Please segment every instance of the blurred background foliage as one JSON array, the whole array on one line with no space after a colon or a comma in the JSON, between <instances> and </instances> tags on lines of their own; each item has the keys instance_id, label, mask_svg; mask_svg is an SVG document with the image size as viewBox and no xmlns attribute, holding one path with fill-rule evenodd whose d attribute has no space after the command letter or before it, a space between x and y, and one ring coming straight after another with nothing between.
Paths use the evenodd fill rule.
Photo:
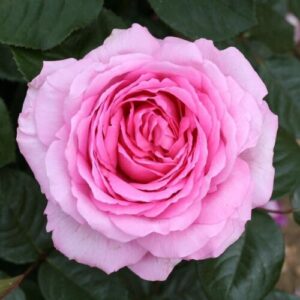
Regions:
<instances>
[{"instance_id":1,"label":"blurred background foliage","mask_svg":"<svg viewBox=\"0 0 300 300\"><path fill-rule=\"evenodd\" d=\"M220 49L230 46L239 48L259 73L270 91L267 98L270 108L279 116L280 127L275 148L274 164L276 171L275 185L272 197L274 201L285 198L285 204L296 222L300 224L300 47L294 27L287 22L287 13L300 19L300 0L101 0L0 0L0 299L10 300L37 299L55 300L116 299L146 299L261 300L294 300L300 298L291 294L298 291L295 285L289 293L274 289L282 268L284 257L284 243L281 229L265 212L256 211L243 236L220 257L200 262L182 262L165 282L145 282L126 269L109 276L98 270L70 261L53 249L50 236L45 231L45 220L43 214L45 200L29 169L18 150L15 141L18 114L21 110L28 82L40 72L43 60L56 60L71 57L80 58L103 42L113 28L128 28L134 21L146 26L154 36L161 38L171 35L193 40L203 37L213 40ZM298 227L294 238L300 240ZM296 252L298 263L300 269L300 253Z\"/></svg>"}]
</instances>

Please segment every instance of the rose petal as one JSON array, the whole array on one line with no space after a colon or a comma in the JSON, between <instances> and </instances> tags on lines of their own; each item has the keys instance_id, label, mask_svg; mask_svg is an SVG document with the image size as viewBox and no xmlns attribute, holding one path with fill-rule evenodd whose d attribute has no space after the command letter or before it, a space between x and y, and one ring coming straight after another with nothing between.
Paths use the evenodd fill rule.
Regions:
<instances>
[{"instance_id":1,"label":"rose petal","mask_svg":"<svg viewBox=\"0 0 300 300\"><path fill-rule=\"evenodd\" d=\"M51 231L54 244L54 246L68 257L75 260L80 263L86 264L92 267L97 267L103 270L108 274L116 271L125 266L133 264L139 261L145 254L145 250L144 250L134 242L122 243L106 238L98 232L94 231L87 225L82 225L78 223L72 218L68 216L61 211L60 207L49 201L45 212L46 212L48 222L47 225L47 232Z\"/></svg>"},{"instance_id":2,"label":"rose petal","mask_svg":"<svg viewBox=\"0 0 300 300\"><path fill-rule=\"evenodd\" d=\"M175 266L181 261L181 259L167 258L160 258L153 256L152 255L148 253L138 262L132 265L130 265L127 267L143 279L145 280L154 281L162 281L166 280L169 275L172 271Z\"/></svg>"},{"instance_id":3,"label":"rose petal","mask_svg":"<svg viewBox=\"0 0 300 300\"><path fill-rule=\"evenodd\" d=\"M274 174L275 172L272 164L273 160L273 155L276 136L278 125L278 120L277 116L272 113L269 109L267 104L264 101L261 105L261 109L263 113L264 117L262 128L262 132L257 144L255 147L244 151L241 156L249 165L251 171L251 175L254 186L253 189L252 200L252 204L253 208L258 207L263 205L269 201L272 193L274 178Z\"/></svg>"},{"instance_id":4,"label":"rose petal","mask_svg":"<svg viewBox=\"0 0 300 300\"><path fill-rule=\"evenodd\" d=\"M224 50L219 50L214 46L213 42L205 39L200 39L194 42L199 48L203 56L203 58L215 63L224 75L230 76L235 79L238 84L252 95L258 100L261 100L267 93L267 89L255 70L252 67L248 61L244 56L237 48L231 47L227 48Z\"/></svg>"},{"instance_id":5,"label":"rose petal","mask_svg":"<svg viewBox=\"0 0 300 300\"><path fill-rule=\"evenodd\" d=\"M91 57L101 61L102 62L107 62L111 57L122 54L135 53L153 54L159 47L160 45L159 41L150 34L147 28L143 27L138 24L134 24L128 29L114 29L111 34L104 42L102 46L90 52L86 57Z\"/></svg>"}]
</instances>

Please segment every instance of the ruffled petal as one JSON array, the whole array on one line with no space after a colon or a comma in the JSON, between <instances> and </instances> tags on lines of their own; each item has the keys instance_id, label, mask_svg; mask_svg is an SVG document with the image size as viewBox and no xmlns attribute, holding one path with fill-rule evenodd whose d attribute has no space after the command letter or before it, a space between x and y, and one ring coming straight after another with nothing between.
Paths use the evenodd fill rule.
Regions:
<instances>
[{"instance_id":1,"label":"ruffled petal","mask_svg":"<svg viewBox=\"0 0 300 300\"><path fill-rule=\"evenodd\" d=\"M264 117L261 136L260 136L256 146L247 150L242 153L241 158L245 160L249 164L253 185L252 204L253 208L258 207L263 205L269 201L272 193L274 180L274 176L275 172L272 164L273 160L274 147L276 139L276 135L278 127L278 120L277 116L272 113L269 109L267 104L263 101L261 108Z\"/></svg>"},{"instance_id":2,"label":"ruffled petal","mask_svg":"<svg viewBox=\"0 0 300 300\"><path fill-rule=\"evenodd\" d=\"M55 247L69 258L74 259L78 262L88 265L92 267L97 267L103 270L108 274L116 271L125 266L137 263L145 254L145 250L134 242L123 243L112 240L105 237L98 232L94 231L87 225L78 223L72 218L63 213L59 206L50 201L49 201L45 212L46 212L48 222L47 225L47 231L52 231L52 237Z\"/></svg>"},{"instance_id":3,"label":"ruffled petal","mask_svg":"<svg viewBox=\"0 0 300 300\"><path fill-rule=\"evenodd\" d=\"M241 52L237 48L231 47L221 50L217 49L214 45L212 41L204 39L200 39L194 42L199 48L202 54L204 59L208 60L216 64L224 75L233 77L238 84L252 95L258 100L261 100L267 94L267 90L265 85L251 65Z\"/></svg>"},{"instance_id":4,"label":"ruffled petal","mask_svg":"<svg viewBox=\"0 0 300 300\"><path fill-rule=\"evenodd\" d=\"M107 63L111 57L123 54L133 53L137 53L151 55L155 53L155 52L160 46L159 40L153 37L146 28L141 26L138 24L133 24L130 28L126 29L114 29L109 37L105 40L103 45L96 49L90 52L86 57L93 58L102 62Z\"/></svg>"},{"instance_id":5,"label":"ruffled petal","mask_svg":"<svg viewBox=\"0 0 300 300\"><path fill-rule=\"evenodd\" d=\"M168 258L161 258L153 256L152 255L148 253L138 262L132 265L128 266L130 270L131 270L143 279L145 280L154 281L165 281L173 269L181 260L182 259Z\"/></svg>"}]
</instances>

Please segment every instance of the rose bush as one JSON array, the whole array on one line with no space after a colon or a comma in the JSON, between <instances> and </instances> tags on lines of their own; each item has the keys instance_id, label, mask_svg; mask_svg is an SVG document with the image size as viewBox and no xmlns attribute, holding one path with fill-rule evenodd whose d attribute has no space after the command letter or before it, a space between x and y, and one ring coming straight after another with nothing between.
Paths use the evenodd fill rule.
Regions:
<instances>
[{"instance_id":1,"label":"rose bush","mask_svg":"<svg viewBox=\"0 0 300 300\"><path fill-rule=\"evenodd\" d=\"M82 60L68 59L44 63L42 71L30 84L19 121L17 139L19 146L48 200L46 212L48 222L46 230L51 231L55 247L67 256L79 262L100 268L108 274L126 266L141 277L148 280L164 280L180 260L204 259L218 256L242 234L246 223L251 217L251 209L265 204L270 198L273 185L274 170L272 164L273 150L277 128L277 117L271 112L263 99L267 93L266 87L244 56L234 47L219 51L210 40L202 39L192 42L170 36L162 40L154 38L145 28L135 24L128 30L114 30L103 45L89 53Z\"/></svg>"}]
</instances>

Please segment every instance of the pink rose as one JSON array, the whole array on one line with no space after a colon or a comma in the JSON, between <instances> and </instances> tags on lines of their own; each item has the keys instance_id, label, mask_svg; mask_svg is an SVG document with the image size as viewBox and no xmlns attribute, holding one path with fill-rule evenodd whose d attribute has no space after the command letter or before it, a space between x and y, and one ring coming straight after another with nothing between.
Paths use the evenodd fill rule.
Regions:
<instances>
[{"instance_id":1,"label":"pink rose","mask_svg":"<svg viewBox=\"0 0 300 300\"><path fill-rule=\"evenodd\" d=\"M253 208L264 205L270 198L273 184L274 170L272 166L273 149L277 127L277 118L269 109L263 98L267 93L266 87L249 63L237 49L231 48L221 51L214 47L212 42L205 39L190 42L170 36L162 40L155 38L144 28L136 24L126 30L114 30L105 43L80 60L70 59L45 63L41 72L30 84L19 121L17 138L19 146L48 200L46 211L48 221L47 230L51 231L55 247L70 258L82 263L100 268L109 274L126 266L141 277L148 280L164 280L180 260L204 259L218 256L241 235Z\"/></svg>"}]
</instances>

